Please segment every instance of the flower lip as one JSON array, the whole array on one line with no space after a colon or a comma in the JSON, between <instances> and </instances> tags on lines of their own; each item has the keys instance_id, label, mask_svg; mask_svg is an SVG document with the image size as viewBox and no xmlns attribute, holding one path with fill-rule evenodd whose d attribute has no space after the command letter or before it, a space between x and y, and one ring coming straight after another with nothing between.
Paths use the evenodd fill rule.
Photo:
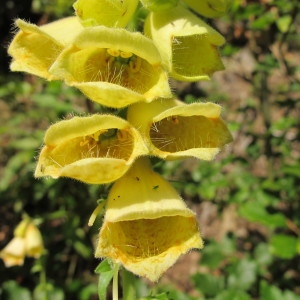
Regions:
<instances>
[{"instance_id":1,"label":"flower lip","mask_svg":"<svg viewBox=\"0 0 300 300\"><path fill-rule=\"evenodd\" d=\"M35 173L35 177L47 176L51 176L55 178L62 176L70 177L94 184L107 183L115 180L124 174L136 158L141 155L149 153L138 131L134 128L126 121L113 115L94 115L89 117L77 117L59 122L51 126L46 133L45 138L45 145L40 154L38 164ZM101 167L102 171L98 172Z\"/></svg>"},{"instance_id":2,"label":"flower lip","mask_svg":"<svg viewBox=\"0 0 300 300\"><path fill-rule=\"evenodd\" d=\"M0 253L0 257L1 257L6 267L19 266L23 265L26 253L25 244L25 239L20 237L14 237L6 246Z\"/></svg>"},{"instance_id":3,"label":"flower lip","mask_svg":"<svg viewBox=\"0 0 300 300\"><path fill-rule=\"evenodd\" d=\"M156 47L159 49L164 67L168 70L170 76L176 79L186 81L190 81L207 80L216 71L225 69L222 62L217 48L225 43L224 37L211 27L191 12L180 5L169 10L150 13L145 22L145 33L151 37Z\"/></svg>"},{"instance_id":4,"label":"flower lip","mask_svg":"<svg viewBox=\"0 0 300 300\"><path fill-rule=\"evenodd\" d=\"M195 215L186 205L172 186L156 172L152 171L148 157L141 157L136 161L128 172L114 184L109 192L104 223L100 233L95 255L97 257L108 257L119 263L123 264L127 269L140 276L144 276L153 281L157 280L169 267L173 265L180 255L193 248L202 248L203 244L199 232Z\"/></svg>"},{"instance_id":5,"label":"flower lip","mask_svg":"<svg viewBox=\"0 0 300 300\"><path fill-rule=\"evenodd\" d=\"M141 219L129 221L113 222L105 222L101 230L98 244L95 255L97 257L108 257L118 263L122 263L125 268L137 275L145 277L154 282L158 280L166 270L174 264L180 256L192 249L200 249L204 246L199 233L197 223L195 217L169 216L156 219Z\"/></svg>"},{"instance_id":6,"label":"flower lip","mask_svg":"<svg viewBox=\"0 0 300 300\"><path fill-rule=\"evenodd\" d=\"M16 20L16 25L20 30L15 36L8 49L8 53L13 57L10 67L12 71L23 71L51 80L57 79L56 77L49 73L49 68L63 49L64 46L68 44L73 40L75 35L79 33L83 28L79 23L76 17L69 17L56 21L52 22L42 26L37 26L19 19Z\"/></svg>"},{"instance_id":7,"label":"flower lip","mask_svg":"<svg viewBox=\"0 0 300 300\"><path fill-rule=\"evenodd\" d=\"M220 117L221 109L219 105L212 103L200 103L186 104L172 99L161 102L158 100L148 104L140 103L130 107L128 114L128 120L141 131L149 148L150 153L165 159L173 159L185 157L195 157L200 159L209 160L213 159L223 146L232 141L232 137L224 122ZM139 117L144 111L144 118Z\"/></svg>"},{"instance_id":8,"label":"flower lip","mask_svg":"<svg viewBox=\"0 0 300 300\"><path fill-rule=\"evenodd\" d=\"M153 65L159 65L161 62L160 54L150 39L138 32L130 32L124 29L120 28L108 28L104 26L98 26L96 27L86 28L78 35L74 41L74 46L78 47L79 49L93 47L109 49L114 49L129 53L133 53L137 56L147 61Z\"/></svg>"},{"instance_id":9,"label":"flower lip","mask_svg":"<svg viewBox=\"0 0 300 300\"><path fill-rule=\"evenodd\" d=\"M107 28L103 26L99 26L91 28L86 28L81 32L70 46L65 48L54 64L50 67L50 73L57 77L65 80L67 84L78 88L92 100L107 106L117 108L124 107L133 103L141 101L149 102L158 97L170 97L171 93L166 72L162 69L160 54L150 39L139 33L128 32L127 30L118 28Z\"/></svg>"}]
</instances>

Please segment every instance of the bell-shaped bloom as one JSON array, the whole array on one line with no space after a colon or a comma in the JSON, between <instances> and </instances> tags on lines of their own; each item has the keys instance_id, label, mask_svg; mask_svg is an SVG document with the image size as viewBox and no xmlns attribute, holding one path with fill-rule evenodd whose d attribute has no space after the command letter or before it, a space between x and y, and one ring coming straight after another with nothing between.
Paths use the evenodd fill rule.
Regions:
<instances>
[{"instance_id":1,"label":"bell-shaped bloom","mask_svg":"<svg viewBox=\"0 0 300 300\"><path fill-rule=\"evenodd\" d=\"M208 80L215 71L223 70L224 66L221 60L218 47L224 44L225 40L223 36L195 15L179 5L169 10L154 12L150 12L145 22L145 34L152 38L155 45L158 49L160 53L165 67L168 71L170 76L176 79L184 81L189 81Z\"/></svg>"},{"instance_id":2,"label":"bell-shaped bloom","mask_svg":"<svg viewBox=\"0 0 300 300\"><path fill-rule=\"evenodd\" d=\"M0 253L0 257L3 261L6 267L19 266L23 265L26 254L25 243L25 239L21 237L14 237L6 246Z\"/></svg>"},{"instance_id":3,"label":"bell-shaped bloom","mask_svg":"<svg viewBox=\"0 0 300 300\"><path fill-rule=\"evenodd\" d=\"M151 40L137 32L133 33L121 28L109 28L102 26L85 28L76 38L72 44L63 51L49 71L55 76L65 80L68 85L74 86L82 91L88 97L92 100L106 106L118 108L140 101L144 101L149 102L158 97L170 97L171 93L166 72L161 68L161 59L159 53Z\"/></svg>"},{"instance_id":4,"label":"bell-shaped bloom","mask_svg":"<svg viewBox=\"0 0 300 300\"><path fill-rule=\"evenodd\" d=\"M35 172L35 177L50 176L54 178L63 176L73 178L87 183L96 184L109 183L119 178L128 170L135 159L139 156L149 153L138 131L126 121L113 115L94 115L87 117L74 117L69 120L63 120L49 127L45 135L44 141L45 145L40 154Z\"/></svg>"},{"instance_id":5,"label":"bell-shaped bloom","mask_svg":"<svg viewBox=\"0 0 300 300\"><path fill-rule=\"evenodd\" d=\"M175 263L180 256L193 248L198 249L203 248L203 243L199 233L196 219L194 213L188 208L172 186L158 174L152 171L148 158L144 157L137 160L130 170L121 178L115 182L110 191L108 197L104 222L100 232L95 254L96 257L107 257L117 263L121 263L127 269L137 275L146 277L152 281L157 281L164 272Z\"/></svg>"},{"instance_id":6,"label":"bell-shaped bloom","mask_svg":"<svg viewBox=\"0 0 300 300\"><path fill-rule=\"evenodd\" d=\"M16 26L20 29L13 39L8 49L8 53L13 59L10 67L12 71L16 71L27 72L50 80L57 79L53 75L48 72L49 68L66 45L70 43L76 34L78 34L83 28L76 17L69 17L39 27L33 24L28 23L20 19L16 20Z\"/></svg>"},{"instance_id":7,"label":"bell-shaped bloom","mask_svg":"<svg viewBox=\"0 0 300 300\"><path fill-rule=\"evenodd\" d=\"M110 27L125 27L128 23L132 17L137 7L139 0L121 0L123 1L115 0L77 0L73 5L76 14L79 18L81 23L85 26L93 26L102 25Z\"/></svg>"},{"instance_id":8,"label":"bell-shaped bloom","mask_svg":"<svg viewBox=\"0 0 300 300\"><path fill-rule=\"evenodd\" d=\"M23 265L26 256L30 257L39 258L42 254L44 250L43 242L41 234L39 230L30 219L27 217L21 221L15 229L13 238L0 253L0 257L1 257L6 267L18 266Z\"/></svg>"},{"instance_id":9,"label":"bell-shaped bloom","mask_svg":"<svg viewBox=\"0 0 300 300\"><path fill-rule=\"evenodd\" d=\"M206 160L212 160L222 147L232 141L232 137L227 127L224 122L220 117L221 109L219 105L212 103L200 103L186 104L174 99L170 99L162 101L158 100L148 104L140 103L133 105L129 108L127 118L141 133L144 138L149 150L150 154L157 156L164 159L174 159L186 157L194 157Z\"/></svg>"},{"instance_id":10,"label":"bell-shaped bloom","mask_svg":"<svg viewBox=\"0 0 300 300\"><path fill-rule=\"evenodd\" d=\"M142 5L147 9L153 11L160 11L169 9L177 5L178 1L179 0L141 0Z\"/></svg>"},{"instance_id":11,"label":"bell-shaped bloom","mask_svg":"<svg viewBox=\"0 0 300 300\"><path fill-rule=\"evenodd\" d=\"M32 222L27 226L25 236L25 243L26 255L29 257L38 258L43 254L44 250L44 248L42 236L38 228Z\"/></svg>"},{"instance_id":12,"label":"bell-shaped bloom","mask_svg":"<svg viewBox=\"0 0 300 300\"><path fill-rule=\"evenodd\" d=\"M193 10L203 16L210 18L217 18L223 16L228 10L232 2L232 0L200 0L202 1L196 0L185 0L183 1L189 5Z\"/></svg>"}]
</instances>

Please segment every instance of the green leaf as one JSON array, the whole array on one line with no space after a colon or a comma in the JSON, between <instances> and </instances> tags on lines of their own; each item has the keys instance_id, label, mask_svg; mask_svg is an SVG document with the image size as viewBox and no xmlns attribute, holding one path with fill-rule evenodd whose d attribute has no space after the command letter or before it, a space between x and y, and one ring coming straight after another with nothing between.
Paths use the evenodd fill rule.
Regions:
<instances>
[{"instance_id":1,"label":"green leaf","mask_svg":"<svg viewBox=\"0 0 300 300\"><path fill-rule=\"evenodd\" d=\"M106 259L99 264L95 270L95 273L99 274L98 287L98 295L100 300L106 300L107 289L113 277L115 270L113 264L111 263Z\"/></svg>"},{"instance_id":2,"label":"green leaf","mask_svg":"<svg viewBox=\"0 0 300 300\"><path fill-rule=\"evenodd\" d=\"M228 285L230 288L246 290L250 288L253 283L255 282L256 276L257 267L255 262L248 259L242 259L233 264L229 267Z\"/></svg>"},{"instance_id":3,"label":"green leaf","mask_svg":"<svg viewBox=\"0 0 300 300\"><path fill-rule=\"evenodd\" d=\"M273 285L269 285L266 281L263 281L260 283L261 299L266 300L298 300L300 299L299 295L297 295L294 293L288 290L284 291L280 290L277 286Z\"/></svg>"},{"instance_id":4,"label":"green leaf","mask_svg":"<svg viewBox=\"0 0 300 300\"><path fill-rule=\"evenodd\" d=\"M226 259L230 254L234 253L235 249L234 242L233 240L228 238L224 238L221 242L212 241L204 247L202 256L201 261L201 265L203 265L207 266L212 269L214 269L218 267L222 261Z\"/></svg>"},{"instance_id":5,"label":"green leaf","mask_svg":"<svg viewBox=\"0 0 300 300\"><path fill-rule=\"evenodd\" d=\"M292 21L292 17L290 15L287 15L283 16L276 20L276 24L281 33L283 33L287 32Z\"/></svg>"},{"instance_id":6,"label":"green leaf","mask_svg":"<svg viewBox=\"0 0 300 300\"><path fill-rule=\"evenodd\" d=\"M265 243L261 243L255 248L254 252L254 256L256 264L257 264L258 272L262 275L266 274L268 272L267 267L272 263L273 257L270 251L269 246L269 245Z\"/></svg>"},{"instance_id":7,"label":"green leaf","mask_svg":"<svg viewBox=\"0 0 300 300\"><path fill-rule=\"evenodd\" d=\"M192 278L195 283L196 287L200 292L206 296L215 296L221 292L224 288L225 282L224 283L225 280L223 276L221 277L214 276L210 274L204 274L196 273Z\"/></svg>"},{"instance_id":8,"label":"green leaf","mask_svg":"<svg viewBox=\"0 0 300 300\"><path fill-rule=\"evenodd\" d=\"M297 253L297 238L292 236L281 234L277 234L272 236L270 240L270 244L271 252L275 255L281 258L286 259L290 259L296 255Z\"/></svg>"},{"instance_id":9,"label":"green leaf","mask_svg":"<svg viewBox=\"0 0 300 300\"><path fill-rule=\"evenodd\" d=\"M31 292L27 289L18 285L15 281L7 281L2 284L2 291L1 296L3 296L3 299L10 300L32 300L30 293Z\"/></svg>"},{"instance_id":10,"label":"green leaf","mask_svg":"<svg viewBox=\"0 0 300 300\"><path fill-rule=\"evenodd\" d=\"M283 296L281 291L278 287L269 285L264 281L263 281L260 286L261 294L261 298L265 300L283 300Z\"/></svg>"},{"instance_id":11,"label":"green leaf","mask_svg":"<svg viewBox=\"0 0 300 300\"><path fill-rule=\"evenodd\" d=\"M33 153L32 151L23 151L15 154L8 162L4 171L0 184L0 191L5 189L16 180L19 173L22 168L30 163L34 154Z\"/></svg>"},{"instance_id":12,"label":"green leaf","mask_svg":"<svg viewBox=\"0 0 300 300\"><path fill-rule=\"evenodd\" d=\"M292 175L297 177L300 178L300 164L297 164L293 165L288 165L283 167L283 172L287 174L288 175Z\"/></svg>"},{"instance_id":13,"label":"green leaf","mask_svg":"<svg viewBox=\"0 0 300 300\"><path fill-rule=\"evenodd\" d=\"M153 295L151 295L141 299L139 300L170 300L168 293L164 292L159 294Z\"/></svg>"},{"instance_id":14,"label":"green leaf","mask_svg":"<svg viewBox=\"0 0 300 300\"><path fill-rule=\"evenodd\" d=\"M243 204L239 209L239 214L246 219L252 222L256 222L272 228L279 227L286 227L286 220L284 215L280 213L269 213L266 209L261 203L257 202L250 202Z\"/></svg>"},{"instance_id":15,"label":"green leaf","mask_svg":"<svg viewBox=\"0 0 300 300\"><path fill-rule=\"evenodd\" d=\"M87 300L92 299L93 295L97 294L97 286L93 283L90 284L86 286L80 291L80 295L79 299L82 300Z\"/></svg>"},{"instance_id":16,"label":"green leaf","mask_svg":"<svg viewBox=\"0 0 300 300\"><path fill-rule=\"evenodd\" d=\"M33 300L47 299L48 300L64 300L64 294L62 290L54 287L53 285L48 283L49 284L40 284L34 289L33 296Z\"/></svg>"},{"instance_id":17,"label":"green leaf","mask_svg":"<svg viewBox=\"0 0 300 300\"><path fill-rule=\"evenodd\" d=\"M243 291L236 289L230 289L225 291L224 291L219 294L214 300L251 300L250 296L249 296Z\"/></svg>"},{"instance_id":18,"label":"green leaf","mask_svg":"<svg viewBox=\"0 0 300 300\"><path fill-rule=\"evenodd\" d=\"M251 29L261 30L263 29L267 29L276 19L276 17L274 13L271 12L273 11L268 11L270 12L264 13L255 20L250 24Z\"/></svg>"}]
</instances>

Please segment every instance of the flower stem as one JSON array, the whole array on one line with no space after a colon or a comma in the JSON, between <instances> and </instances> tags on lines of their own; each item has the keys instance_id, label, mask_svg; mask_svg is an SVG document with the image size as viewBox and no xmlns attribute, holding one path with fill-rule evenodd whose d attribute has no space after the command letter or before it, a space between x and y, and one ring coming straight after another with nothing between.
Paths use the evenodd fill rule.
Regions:
<instances>
[{"instance_id":1,"label":"flower stem","mask_svg":"<svg viewBox=\"0 0 300 300\"><path fill-rule=\"evenodd\" d=\"M118 278L119 264L115 264L114 268L113 283L113 290L112 292L113 300L118 300Z\"/></svg>"}]
</instances>

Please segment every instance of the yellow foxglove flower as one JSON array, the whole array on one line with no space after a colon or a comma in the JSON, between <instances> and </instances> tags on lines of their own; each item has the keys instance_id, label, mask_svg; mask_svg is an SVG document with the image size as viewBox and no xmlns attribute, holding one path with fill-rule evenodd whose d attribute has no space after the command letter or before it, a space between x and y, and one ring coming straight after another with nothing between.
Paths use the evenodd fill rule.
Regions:
<instances>
[{"instance_id":1,"label":"yellow foxglove flower","mask_svg":"<svg viewBox=\"0 0 300 300\"><path fill-rule=\"evenodd\" d=\"M0 253L0 256L4 263L6 267L19 266L23 265L26 253L25 243L25 239L21 237L17 236L15 236L6 246Z\"/></svg>"},{"instance_id":2,"label":"yellow foxglove flower","mask_svg":"<svg viewBox=\"0 0 300 300\"><path fill-rule=\"evenodd\" d=\"M129 108L127 118L141 133L149 149L150 154L166 159L173 159L185 157L194 157L206 160L212 160L224 145L232 141L232 137L227 127L220 116L221 108L219 105L212 103L200 103L186 104L177 100L171 99L162 101L158 100L148 104L144 103L138 103L133 105Z\"/></svg>"},{"instance_id":3,"label":"yellow foxglove flower","mask_svg":"<svg viewBox=\"0 0 300 300\"><path fill-rule=\"evenodd\" d=\"M189 81L208 80L215 71L223 70L224 67L219 54L218 47L224 44L225 40L223 36L195 15L181 6L177 6L169 10L156 12L151 12L147 18L145 24L145 34L152 38L161 55L165 67L168 71L170 76L176 79L184 81Z\"/></svg>"},{"instance_id":4,"label":"yellow foxglove flower","mask_svg":"<svg viewBox=\"0 0 300 300\"><path fill-rule=\"evenodd\" d=\"M63 49L65 45L70 43L76 34L81 31L83 27L79 22L76 17L69 17L39 27L33 24L31 24L19 19L16 22L16 26L20 29L9 46L8 53L12 56L13 60L10 66L12 71L18 71L27 72L50 80L57 79L53 75L48 72L48 70L59 54Z\"/></svg>"},{"instance_id":5,"label":"yellow foxglove flower","mask_svg":"<svg viewBox=\"0 0 300 300\"><path fill-rule=\"evenodd\" d=\"M26 256L38 258L43 254L44 248L41 234L38 228L32 222L29 217L25 217L17 226L14 231L14 237L8 244L0 253L0 256L3 260L6 267L9 267L19 265L23 265L25 257Z\"/></svg>"},{"instance_id":6,"label":"yellow foxglove flower","mask_svg":"<svg viewBox=\"0 0 300 300\"><path fill-rule=\"evenodd\" d=\"M79 18L81 22L84 26L93 26L102 25L110 27L125 27L128 23L133 15L137 7L139 0L125 0L121 1L117 0L77 0L73 5L76 14Z\"/></svg>"},{"instance_id":7,"label":"yellow foxglove flower","mask_svg":"<svg viewBox=\"0 0 300 300\"><path fill-rule=\"evenodd\" d=\"M138 131L126 121L113 115L94 115L87 117L73 117L72 119L59 122L51 126L47 131L44 140L45 145L40 154L37 167L35 173L35 177L50 176L54 178L63 176L72 178L93 184L99 184L112 182L120 177L128 170L135 159L139 156L149 153Z\"/></svg>"},{"instance_id":8,"label":"yellow foxglove flower","mask_svg":"<svg viewBox=\"0 0 300 300\"><path fill-rule=\"evenodd\" d=\"M25 245L26 255L30 257L38 258L43 254L44 250L43 241L42 236L38 228L31 222L32 223L29 223L26 229L25 236Z\"/></svg>"},{"instance_id":9,"label":"yellow foxglove flower","mask_svg":"<svg viewBox=\"0 0 300 300\"><path fill-rule=\"evenodd\" d=\"M170 97L171 93L168 81L167 75L161 66L161 59L159 53L151 40L147 38L140 33L133 33L124 29L116 28L109 28L102 26L85 28L76 38L71 46L67 47L61 54L51 68L50 72L55 76L65 80L68 85L74 86L79 89L92 100L106 106L118 108L140 101L151 102L154 98L163 97Z\"/></svg>"},{"instance_id":10,"label":"yellow foxglove flower","mask_svg":"<svg viewBox=\"0 0 300 300\"><path fill-rule=\"evenodd\" d=\"M193 10L201 15L202 15L209 18L217 18L223 16L228 10L233 0L184 0Z\"/></svg>"},{"instance_id":11,"label":"yellow foxglove flower","mask_svg":"<svg viewBox=\"0 0 300 300\"><path fill-rule=\"evenodd\" d=\"M107 257L118 263L123 264L126 269L140 276L146 277L152 281L157 281L164 272L175 263L179 256L194 248L199 249L203 247L203 243L199 233L196 219L194 213L188 208L172 186L158 174L152 171L149 161L146 157L137 160L129 171L113 185L108 197L106 212L103 225L100 232L95 254L96 257Z\"/></svg>"},{"instance_id":12,"label":"yellow foxglove flower","mask_svg":"<svg viewBox=\"0 0 300 300\"><path fill-rule=\"evenodd\" d=\"M177 5L178 1L179 0L141 0L142 5L147 9L151 10L152 11L157 11L166 10L171 8Z\"/></svg>"}]
</instances>

